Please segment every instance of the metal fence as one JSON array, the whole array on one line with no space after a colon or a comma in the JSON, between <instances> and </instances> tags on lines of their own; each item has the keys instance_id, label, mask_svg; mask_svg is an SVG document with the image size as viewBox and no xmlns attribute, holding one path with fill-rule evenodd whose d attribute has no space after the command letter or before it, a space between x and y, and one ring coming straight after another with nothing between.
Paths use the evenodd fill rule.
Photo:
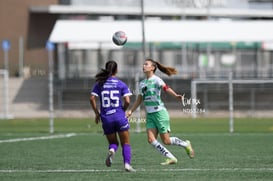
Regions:
<instances>
[{"instance_id":1,"label":"metal fence","mask_svg":"<svg viewBox=\"0 0 273 181\"><path fill-rule=\"evenodd\" d=\"M247 80L256 80L257 83L245 84L241 83L234 86L234 109L248 114L255 116L258 111L265 111L272 112L273 91L273 87L272 83L258 83L261 80L271 80L273 77L273 59L272 52L259 49L242 49L238 50L230 49L193 49L189 48L185 51L182 47L182 49L151 49L150 54L151 58L158 60L163 64L177 68L179 73L175 76L169 77L159 71L155 72L160 76L175 90L179 93L184 94L187 99L191 99L191 82L198 79L213 81L227 79L229 72L233 71L233 79ZM90 107L88 99L90 91L94 82L94 76L104 64L107 60L112 59L117 61L119 65L119 69L118 76L126 83L135 94L137 87L136 76L140 79L144 78L142 72L142 52L138 49L123 49L121 50L69 50L62 65L57 58L54 65L54 111L59 113L54 116L67 116L67 113L83 116L90 115ZM10 93L9 101L10 113L17 117L45 117L49 116L48 95L49 97L48 76L48 72L47 67L28 67L24 66L24 77L16 77L12 76L9 80L8 87ZM197 96L200 102L201 109L206 111L204 115L215 115L210 112L219 111L228 111L228 96L227 85L222 85L216 84L208 84L198 85L197 90ZM162 99L166 101L166 105L170 110L183 111L181 103L178 104L175 100L163 94ZM0 100L4 100L4 81L3 75L0 79ZM3 112L5 105L3 102L0 108ZM132 101L136 98L134 94Z\"/></svg>"},{"instance_id":2,"label":"metal fence","mask_svg":"<svg viewBox=\"0 0 273 181\"><path fill-rule=\"evenodd\" d=\"M48 78L46 77L24 79L18 78L9 78L9 113L15 117L49 117L48 90ZM71 117L75 116L86 117L93 115L89 103L89 95L95 79L71 79L64 81L55 81L54 86L54 115L57 117ZM260 112L272 113L273 107L273 83L258 82L256 83L249 83L245 82L234 84L233 92L234 102L234 111L246 116L258 116ZM197 116L215 116L217 112L222 112L228 115L229 109L229 99L228 84L218 84L217 80L209 79L213 83L208 83L198 84L196 88L196 100L198 100L198 107L200 114ZM191 80L163 78L166 83L178 93L185 94L184 105L172 97L163 92L162 98L167 108L171 111L179 112L179 115L187 116L191 116L191 105L194 98L192 96ZM123 79L129 86L134 95L131 98L133 103L136 97L135 84L135 79ZM5 97L3 95L3 87L4 82L2 78L0 80L0 100L3 101ZM0 109L4 114L5 104L1 103ZM259 116L267 116L265 114Z\"/></svg>"}]
</instances>

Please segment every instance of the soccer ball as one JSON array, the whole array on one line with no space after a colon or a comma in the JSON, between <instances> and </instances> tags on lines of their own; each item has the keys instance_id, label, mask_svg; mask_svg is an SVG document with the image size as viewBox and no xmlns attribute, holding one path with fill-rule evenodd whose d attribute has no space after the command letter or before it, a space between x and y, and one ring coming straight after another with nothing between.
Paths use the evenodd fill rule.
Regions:
<instances>
[{"instance_id":1,"label":"soccer ball","mask_svg":"<svg viewBox=\"0 0 273 181\"><path fill-rule=\"evenodd\" d=\"M125 44L127 41L127 37L125 33L126 32L120 31L118 31L114 33L112 37L112 39L113 43L117 45L117 46L121 46Z\"/></svg>"}]
</instances>

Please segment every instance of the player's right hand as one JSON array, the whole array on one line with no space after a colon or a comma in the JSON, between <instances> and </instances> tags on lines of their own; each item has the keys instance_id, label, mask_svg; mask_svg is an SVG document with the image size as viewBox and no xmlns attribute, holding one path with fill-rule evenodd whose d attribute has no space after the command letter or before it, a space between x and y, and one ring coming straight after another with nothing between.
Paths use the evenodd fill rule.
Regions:
<instances>
[{"instance_id":1,"label":"player's right hand","mask_svg":"<svg viewBox=\"0 0 273 181\"><path fill-rule=\"evenodd\" d=\"M100 119L100 115L96 115L95 118L95 123L98 124L101 120Z\"/></svg>"}]
</instances>

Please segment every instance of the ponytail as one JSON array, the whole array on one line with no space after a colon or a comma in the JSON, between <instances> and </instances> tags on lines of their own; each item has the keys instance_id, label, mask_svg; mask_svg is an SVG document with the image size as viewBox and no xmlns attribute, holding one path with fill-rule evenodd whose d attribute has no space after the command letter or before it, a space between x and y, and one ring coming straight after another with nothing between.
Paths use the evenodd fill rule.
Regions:
<instances>
[{"instance_id":1,"label":"ponytail","mask_svg":"<svg viewBox=\"0 0 273 181\"><path fill-rule=\"evenodd\" d=\"M114 61L108 61L105 65L105 69L101 69L101 70L97 75L96 73L95 79L96 77L96 82L97 82L101 85L103 85L107 79L113 75L115 75L117 72L117 63Z\"/></svg>"},{"instance_id":2,"label":"ponytail","mask_svg":"<svg viewBox=\"0 0 273 181\"><path fill-rule=\"evenodd\" d=\"M162 64L157 61L155 61L151 59L146 59L146 61L151 61L153 64L155 68L154 71L155 72L157 68L162 72L168 75L169 76L177 74L177 70L176 69L172 67L168 67Z\"/></svg>"}]
</instances>

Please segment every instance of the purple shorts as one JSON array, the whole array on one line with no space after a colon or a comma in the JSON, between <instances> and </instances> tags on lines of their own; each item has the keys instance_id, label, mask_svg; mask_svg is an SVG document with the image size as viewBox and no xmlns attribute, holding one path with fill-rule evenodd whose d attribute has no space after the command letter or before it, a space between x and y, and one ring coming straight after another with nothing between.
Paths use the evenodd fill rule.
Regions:
<instances>
[{"instance_id":1,"label":"purple shorts","mask_svg":"<svg viewBox=\"0 0 273 181\"><path fill-rule=\"evenodd\" d=\"M130 126L127 118L126 117L122 117L115 115L117 114L111 114L113 115L101 116L102 123L102 127L104 131L105 136L106 135L118 132L123 131L129 130Z\"/></svg>"}]
</instances>

